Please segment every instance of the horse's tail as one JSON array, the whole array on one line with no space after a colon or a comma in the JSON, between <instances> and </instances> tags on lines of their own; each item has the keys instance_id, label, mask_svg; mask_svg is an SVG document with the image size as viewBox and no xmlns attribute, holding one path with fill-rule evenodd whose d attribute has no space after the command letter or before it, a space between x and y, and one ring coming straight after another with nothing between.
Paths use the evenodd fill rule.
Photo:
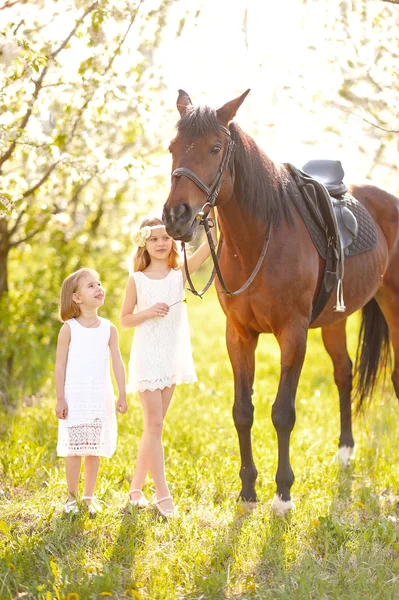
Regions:
<instances>
[{"instance_id":1,"label":"horse's tail","mask_svg":"<svg viewBox=\"0 0 399 600\"><path fill-rule=\"evenodd\" d=\"M357 378L357 383L355 392L356 406L356 412L360 412L364 406L364 401L372 396L376 384L377 376L381 373L385 377L387 368L391 361L390 348L390 338L388 325L382 312L376 300L372 299L362 308L362 319L359 336L355 367L355 371Z\"/></svg>"}]
</instances>

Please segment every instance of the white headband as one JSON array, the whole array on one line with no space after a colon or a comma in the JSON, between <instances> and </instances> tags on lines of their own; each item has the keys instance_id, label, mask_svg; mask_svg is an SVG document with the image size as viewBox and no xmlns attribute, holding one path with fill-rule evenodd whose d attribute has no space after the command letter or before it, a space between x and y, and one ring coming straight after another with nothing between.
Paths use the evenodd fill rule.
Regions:
<instances>
[{"instance_id":1,"label":"white headband","mask_svg":"<svg viewBox=\"0 0 399 600\"><path fill-rule=\"evenodd\" d=\"M131 237L133 244L139 247L145 247L146 241L150 236L152 230L166 227L162 224L158 224L151 226L145 226L141 228Z\"/></svg>"}]
</instances>

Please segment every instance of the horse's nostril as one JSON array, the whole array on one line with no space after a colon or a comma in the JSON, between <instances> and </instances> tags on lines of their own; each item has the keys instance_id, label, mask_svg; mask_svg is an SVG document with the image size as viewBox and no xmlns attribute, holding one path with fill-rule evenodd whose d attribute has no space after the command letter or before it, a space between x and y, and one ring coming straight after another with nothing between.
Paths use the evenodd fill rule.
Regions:
<instances>
[{"instance_id":1,"label":"horse's nostril","mask_svg":"<svg viewBox=\"0 0 399 600\"><path fill-rule=\"evenodd\" d=\"M186 203L181 203L183 204L179 204L175 209L174 214L175 219L180 219L185 216L190 212L190 208L189 207Z\"/></svg>"},{"instance_id":2,"label":"horse's nostril","mask_svg":"<svg viewBox=\"0 0 399 600\"><path fill-rule=\"evenodd\" d=\"M191 214L191 210L188 204L182 203L173 208L164 207L162 219L165 224L170 224L180 220L187 220Z\"/></svg>"}]
</instances>

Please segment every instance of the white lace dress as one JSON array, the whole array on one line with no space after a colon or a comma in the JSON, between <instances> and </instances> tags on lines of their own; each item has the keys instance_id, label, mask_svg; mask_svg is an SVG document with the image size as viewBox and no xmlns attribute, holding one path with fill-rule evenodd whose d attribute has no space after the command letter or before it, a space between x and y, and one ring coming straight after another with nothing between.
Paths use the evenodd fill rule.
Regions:
<instances>
[{"instance_id":1,"label":"white lace dress","mask_svg":"<svg viewBox=\"0 0 399 600\"><path fill-rule=\"evenodd\" d=\"M133 272L137 293L137 311L141 311L159 302L167 303L170 307L169 313L164 317L154 318L146 320L135 329L129 364L129 391L139 391L163 389L174 384L191 383L197 380L192 354L189 326L186 307L184 301L184 287L181 269L171 269L167 276L159 281L151 279L141 272Z\"/></svg>"},{"instance_id":2,"label":"white lace dress","mask_svg":"<svg viewBox=\"0 0 399 600\"><path fill-rule=\"evenodd\" d=\"M117 429L114 393L110 374L109 357L110 321L100 317L100 325L96 328L84 328L75 318L66 321L71 330L71 339L68 352L65 383L65 399L68 406L68 414L65 420L59 419L57 452L57 456L85 456L90 455L110 457L116 449Z\"/></svg>"}]
</instances>

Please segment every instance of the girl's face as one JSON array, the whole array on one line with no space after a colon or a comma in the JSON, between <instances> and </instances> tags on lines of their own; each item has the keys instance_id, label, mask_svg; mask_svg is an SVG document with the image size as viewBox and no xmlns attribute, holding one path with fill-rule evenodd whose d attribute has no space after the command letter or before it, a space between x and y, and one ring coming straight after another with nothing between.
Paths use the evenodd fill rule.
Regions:
<instances>
[{"instance_id":1,"label":"girl's face","mask_svg":"<svg viewBox=\"0 0 399 600\"><path fill-rule=\"evenodd\" d=\"M151 235L146 242L146 248L151 258L161 259L164 258L168 258L172 248L173 240L167 233L164 227L157 227L151 231Z\"/></svg>"},{"instance_id":2,"label":"girl's face","mask_svg":"<svg viewBox=\"0 0 399 600\"><path fill-rule=\"evenodd\" d=\"M79 280L77 291L73 295L73 300L78 304L88 308L98 308L104 304L105 295L105 291L101 283L98 279L96 273L88 273Z\"/></svg>"}]
</instances>

